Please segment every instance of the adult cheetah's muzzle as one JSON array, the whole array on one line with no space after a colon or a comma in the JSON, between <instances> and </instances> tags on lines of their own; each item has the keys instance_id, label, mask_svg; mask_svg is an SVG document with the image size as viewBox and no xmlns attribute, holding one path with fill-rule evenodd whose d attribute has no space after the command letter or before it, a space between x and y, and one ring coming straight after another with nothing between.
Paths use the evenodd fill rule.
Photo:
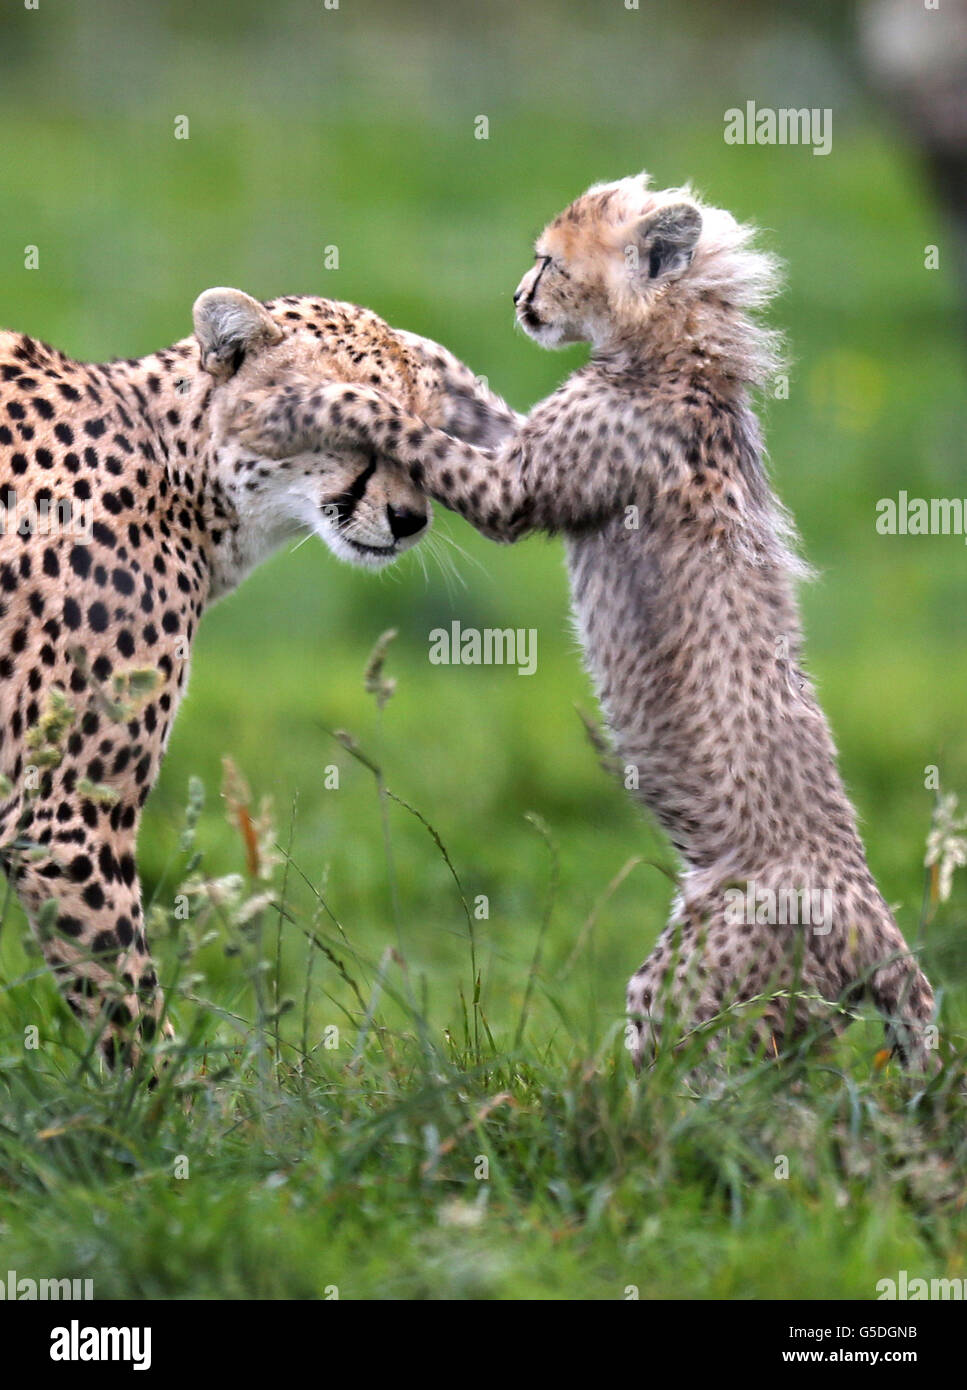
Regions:
<instances>
[{"instance_id":1,"label":"adult cheetah's muzzle","mask_svg":"<svg viewBox=\"0 0 967 1390\"><path fill-rule=\"evenodd\" d=\"M426 527L428 520L427 512L408 508L397 508L387 503L386 512L392 536L396 541L414 536Z\"/></svg>"}]
</instances>

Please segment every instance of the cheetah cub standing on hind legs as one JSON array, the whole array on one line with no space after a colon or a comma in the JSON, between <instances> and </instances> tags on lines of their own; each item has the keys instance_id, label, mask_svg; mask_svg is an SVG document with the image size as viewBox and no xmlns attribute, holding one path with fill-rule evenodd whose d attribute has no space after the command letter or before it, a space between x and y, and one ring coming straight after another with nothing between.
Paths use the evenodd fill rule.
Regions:
<instances>
[{"instance_id":1,"label":"cheetah cub standing on hind legs","mask_svg":"<svg viewBox=\"0 0 967 1390\"><path fill-rule=\"evenodd\" d=\"M645 175L593 187L550 223L536 244L536 258L513 295L519 323L542 346L589 341L591 360L534 409L511 438L489 452L459 443L373 390L348 385L250 398L235 423L241 437L263 454L282 457L304 448L362 444L398 459L420 486L494 539L510 541L536 530L565 536L575 615L588 662L622 762L637 770L637 796L653 811L685 861L670 924L628 987L636 1068L655 1042L664 1008L684 1023L707 1023L731 1003L766 997L756 1034L772 1049L802 1033L814 1012L841 1028L845 1016L828 1005L869 995L887 1020L890 1043L910 1065L926 1066L933 997L870 874L825 717L799 664L800 628L793 581L805 571L794 554L792 528L767 481L750 393L776 368L775 342L753 317L775 288L775 266L727 212L702 206L687 190L652 191ZM773 902L823 903L827 910L810 925L762 925L758 907ZM799 985L792 1006L778 992Z\"/></svg>"}]
</instances>

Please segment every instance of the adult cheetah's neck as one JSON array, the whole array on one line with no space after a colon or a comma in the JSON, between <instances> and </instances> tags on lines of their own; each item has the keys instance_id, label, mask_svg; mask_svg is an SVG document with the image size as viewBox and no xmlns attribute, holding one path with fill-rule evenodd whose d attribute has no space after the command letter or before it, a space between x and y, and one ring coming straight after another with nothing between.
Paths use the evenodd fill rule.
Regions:
<instances>
[{"instance_id":1,"label":"adult cheetah's neck","mask_svg":"<svg viewBox=\"0 0 967 1390\"><path fill-rule=\"evenodd\" d=\"M162 458L176 472L191 462L195 481L207 465L210 434L208 412L213 386L212 378L200 366L197 344L194 339L187 339L141 358L116 360L99 367L115 392L128 402L155 439Z\"/></svg>"},{"instance_id":2,"label":"adult cheetah's neck","mask_svg":"<svg viewBox=\"0 0 967 1390\"><path fill-rule=\"evenodd\" d=\"M55 442L81 456L72 469L68 451L64 466L68 473L91 470L106 477L108 485L136 460L136 466L147 474L150 486L174 502L182 492L195 499L209 491L210 441L208 410L213 384L210 376L201 369L195 339L187 339L141 358L118 359L103 363L78 361L40 340L10 331L0 331L0 388L15 422L14 444L18 435L26 443L34 438L37 426L30 426L30 415L36 414L43 429L52 429L60 410L71 415L74 425L60 424ZM59 472L56 457L51 471Z\"/></svg>"},{"instance_id":3,"label":"adult cheetah's neck","mask_svg":"<svg viewBox=\"0 0 967 1390\"><path fill-rule=\"evenodd\" d=\"M163 544L191 569L190 585L202 607L238 582L236 544L239 527L238 512L217 473L211 441L210 406L214 382L201 367L194 337L140 358L117 359L103 363L78 361L35 338L0 330L0 388L17 432L7 431L16 445L18 435L41 446L37 457L51 455L44 474L54 505L75 504L93 507L102 536L119 527L124 513L131 511L132 536L143 521L142 538L160 527ZM29 450L12 454L7 489L19 495L20 477L30 464ZM59 408L68 414L71 424L56 419ZM40 420L40 432L30 422L33 413ZM44 447L49 432L51 448Z\"/></svg>"},{"instance_id":4,"label":"adult cheetah's neck","mask_svg":"<svg viewBox=\"0 0 967 1390\"><path fill-rule=\"evenodd\" d=\"M192 337L141 358L116 360L101 367L115 392L139 418L149 434L147 449L150 462L159 475L158 488L166 511L178 521L179 529L190 524L196 565L201 564L209 575L206 604L234 588L247 568L236 554L241 526L235 499L229 494L218 472L213 444L210 406L215 382L200 365L197 341Z\"/></svg>"}]
</instances>

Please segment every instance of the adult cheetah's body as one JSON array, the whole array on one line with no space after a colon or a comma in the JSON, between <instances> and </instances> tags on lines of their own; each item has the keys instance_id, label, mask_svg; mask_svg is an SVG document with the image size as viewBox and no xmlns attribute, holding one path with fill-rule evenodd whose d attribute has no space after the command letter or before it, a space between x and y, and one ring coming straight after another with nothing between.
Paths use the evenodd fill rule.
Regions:
<instances>
[{"instance_id":1,"label":"adult cheetah's body","mask_svg":"<svg viewBox=\"0 0 967 1390\"><path fill-rule=\"evenodd\" d=\"M92 1016L106 1004L105 1051L112 1058L118 1036L136 1016L142 1037L154 1034L163 1005L143 926L134 848L141 809L156 778L187 677L191 645L203 610L287 537L315 528L341 556L374 567L415 541L428 523L427 504L405 476L361 452L268 464L233 443L224 420L252 384L333 377L375 381L466 437L485 438L512 414L447 351L412 334L396 333L369 311L332 301L294 296L262 306L237 291L207 291L196 304L196 336L141 359L84 365L25 335L0 332L0 613L0 853L74 1012Z\"/></svg>"}]
</instances>

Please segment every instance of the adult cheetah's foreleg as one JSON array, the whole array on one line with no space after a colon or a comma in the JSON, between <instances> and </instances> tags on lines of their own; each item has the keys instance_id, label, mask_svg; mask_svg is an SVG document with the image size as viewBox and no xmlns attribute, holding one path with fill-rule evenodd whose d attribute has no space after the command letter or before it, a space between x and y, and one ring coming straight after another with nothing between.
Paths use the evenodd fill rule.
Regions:
<instances>
[{"instance_id":1,"label":"adult cheetah's foreleg","mask_svg":"<svg viewBox=\"0 0 967 1390\"><path fill-rule=\"evenodd\" d=\"M153 1040L163 1019L163 999L144 931L139 884L134 867L134 842L119 838L98 838L93 835L82 843L58 844L38 858L36 850L11 852L6 857L9 874L68 1005L99 1034L101 1051L110 1064L134 1065L142 1042ZM172 1035L166 1019L163 1025L166 1036Z\"/></svg>"}]
</instances>

